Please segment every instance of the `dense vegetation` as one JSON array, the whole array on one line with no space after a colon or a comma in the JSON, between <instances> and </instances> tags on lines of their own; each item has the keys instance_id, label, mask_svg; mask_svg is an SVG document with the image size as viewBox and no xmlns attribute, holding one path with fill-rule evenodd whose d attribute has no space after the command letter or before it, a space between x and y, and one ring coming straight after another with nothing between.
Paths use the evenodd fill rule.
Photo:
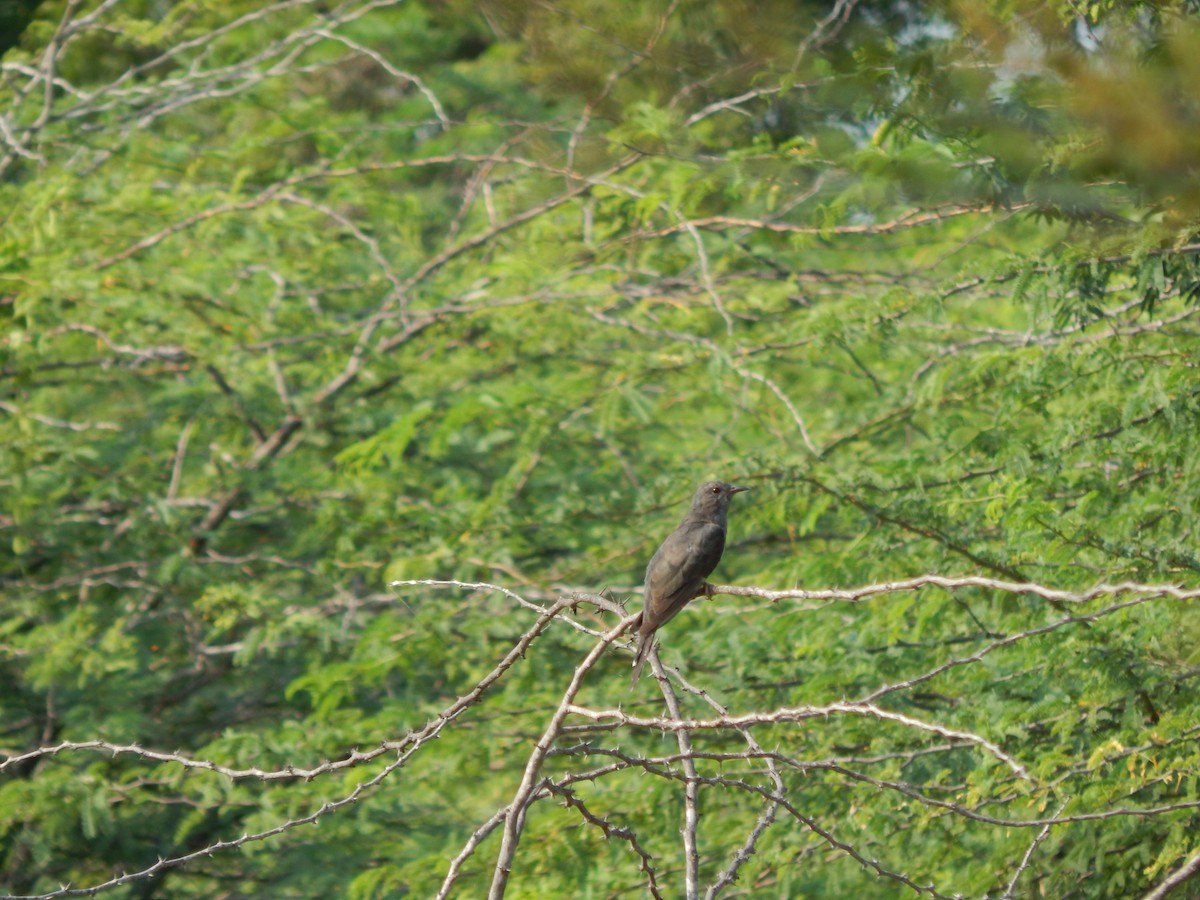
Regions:
<instances>
[{"instance_id":1,"label":"dense vegetation","mask_svg":"<svg viewBox=\"0 0 1200 900\"><path fill-rule=\"evenodd\" d=\"M430 0L50 0L3 58L0 91L0 894L52 897L102 885L107 897L500 896L1121 897L1164 894L1200 867L1200 558L1196 550L1200 408L1200 21L1190 3L649 0L633 3ZM720 589L661 630L661 664L632 691L619 601L636 611L643 567L700 480L717 475L755 488L734 500Z\"/></svg>"}]
</instances>

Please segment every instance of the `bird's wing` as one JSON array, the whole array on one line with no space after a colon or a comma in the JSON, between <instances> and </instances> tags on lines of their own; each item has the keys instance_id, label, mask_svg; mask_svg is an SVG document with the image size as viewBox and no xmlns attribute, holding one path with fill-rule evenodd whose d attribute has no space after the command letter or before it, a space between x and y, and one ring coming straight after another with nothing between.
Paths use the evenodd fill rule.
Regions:
<instances>
[{"instance_id":1,"label":"bird's wing","mask_svg":"<svg viewBox=\"0 0 1200 900\"><path fill-rule=\"evenodd\" d=\"M665 540L648 567L646 589L648 597L659 598L662 617L654 626L659 627L668 621L694 597L721 558L725 542L725 530L713 523L698 523L682 527Z\"/></svg>"}]
</instances>

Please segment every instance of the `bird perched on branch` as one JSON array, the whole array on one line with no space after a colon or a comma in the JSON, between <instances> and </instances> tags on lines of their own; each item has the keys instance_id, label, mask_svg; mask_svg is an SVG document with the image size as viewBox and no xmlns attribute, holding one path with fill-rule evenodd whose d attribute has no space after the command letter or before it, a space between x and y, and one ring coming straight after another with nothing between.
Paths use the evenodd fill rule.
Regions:
<instances>
[{"instance_id":1,"label":"bird perched on branch","mask_svg":"<svg viewBox=\"0 0 1200 900\"><path fill-rule=\"evenodd\" d=\"M718 481L709 481L700 485L693 499L689 510L676 530L664 540L648 564L645 579L645 605L642 613L632 626L637 630L638 647L634 662L632 684L636 684L646 657L653 644L656 631L670 620L690 601L704 592L707 578L722 557L726 538L728 506L733 495L750 489Z\"/></svg>"}]
</instances>

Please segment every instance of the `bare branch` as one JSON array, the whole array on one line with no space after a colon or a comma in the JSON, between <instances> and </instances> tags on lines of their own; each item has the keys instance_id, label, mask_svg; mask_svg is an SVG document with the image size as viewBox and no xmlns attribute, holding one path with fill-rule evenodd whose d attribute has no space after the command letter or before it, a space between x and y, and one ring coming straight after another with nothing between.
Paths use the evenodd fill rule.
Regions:
<instances>
[{"instance_id":1,"label":"bare branch","mask_svg":"<svg viewBox=\"0 0 1200 900\"><path fill-rule=\"evenodd\" d=\"M696 900L699 894L699 853L697 843L697 831L699 819L699 785L690 736L686 730L680 729L676 733L679 756L686 779L684 795L684 819L681 831L683 845L684 867L684 894L687 900ZM662 692L671 720L683 721L679 702L655 647L651 647L650 658L652 670Z\"/></svg>"},{"instance_id":2,"label":"bare branch","mask_svg":"<svg viewBox=\"0 0 1200 900\"><path fill-rule=\"evenodd\" d=\"M14 417L25 417L51 427L61 428L77 432L95 430L120 431L122 427L116 423L104 421L94 422L72 422L21 409L15 405L6 401L0 401L0 409Z\"/></svg>"},{"instance_id":3,"label":"bare branch","mask_svg":"<svg viewBox=\"0 0 1200 900\"><path fill-rule=\"evenodd\" d=\"M527 808L533 797L542 764L559 734L565 718L573 710L572 703L583 683L583 679L610 644L622 635L637 618L636 614L626 617L602 637L577 667L558 706L529 757L522 780L509 807L510 813L505 820L504 834L489 894L489 900L500 900L504 896L524 822Z\"/></svg>"},{"instance_id":4,"label":"bare branch","mask_svg":"<svg viewBox=\"0 0 1200 900\"><path fill-rule=\"evenodd\" d=\"M615 838L627 842L633 851L638 855L641 869L647 876L649 893L657 900L663 900L657 882L657 876L652 864L652 857L640 844L635 834L628 828L615 826L606 819L591 812L575 792L568 788L550 782L546 785L548 791L563 798L568 806L577 810L587 822L599 828L607 839Z\"/></svg>"},{"instance_id":5,"label":"bare branch","mask_svg":"<svg viewBox=\"0 0 1200 900\"><path fill-rule=\"evenodd\" d=\"M1005 893L1001 896L1001 900L1008 900L1013 897L1017 882L1022 874L1029 866L1035 852L1040 845L1049 835L1052 827L1051 823L1046 823L1030 844L1006 888ZM1059 817L1068 804L1065 800L1053 815Z\"/></svg>"},{"instance_id":6,"label":"bare branch","mask_svg":"<svg viewBox=\"0 0 1200 900\"><path fill-rule=\"evenodd\" d=\"M1155 585L1126 582L1114 584L1101 583L1086 591L1074 591L1050 588L1031 582L1016 582L978 576L951 577L930 574L892 582L887 582L850 589L779 590L727 585L711 585L709 593L762 598L774 602L787 599L856 602L878 595L915 590L927 586L935 586L950 589L970 587L980 587L1015 594L1028 594L1066 604L1082 604L1106 596L1117 596L1125 594L1139 594L1146 600L1163 597L1179 600L1190 600L1200 598L1200 589L1186 589L1177 585Z\"/></svg>"},{"instance_id":7,"label":"bare branch","mask_svg":"<svg viewBox=\"0 0 1200 900\"><path fill-rule=\"evenodd\" d=\"M727 364L736 372L744 378L757 381L767 386L786 408L797 428L805 446L813 456L821 456L810 438L805 421L788 396L774 380L737 362L715 342L707 338L689 333L662 329L650 328L634 322L617 318L595 309L591 315L602 323L620 326L650 337L670 339L693 344L702 347L714 356Z\"/></svg>"},{"instance_id":8,"label":"bare branch","mask_svg":"<svg viewBox=\"0 0 1200 900\"><path fill-rule=\"evenodd\" d=\"M1178 870L1162 882L1154 889L1143 896L1142 900L1161 900L1178 887L1200 872L1200 850L1196 850Z\"/></svg>"},{"instance_id":9,"label":"bare branch","mask_svg":"<svg viewBox=\"0 0 1200 900\"><path fill-rule=\"evenodd\" d=\"M379 53L355 41L344 35L336 34L324 28L317 28L314 33L330 40L336 41L370 58L395 78L405 80L413 84L429 103L442 127L443 131L448 131L451 124L442 105L434 93L419 76L398 69L389 62Z\"/></svg>"},{"instance_id":10,"label":"bare branch","mask_svg":"<svg viewBox=\"0 0 1200 900\"><path fill-rule=\"evenodd\" d=\"M706 720L677 720L665 717L646 717L632 716L619 709L594 710L572 705L568 712L598 721L611 720L627 726L675 732L731 729L744 728L757 725L796 722L829 716L836 713L874 717L881 720L897 722L911 728L977 745L1010 768L1017 777L1032 783L1032 779L1024 767L989 739L973 733L950 728L886 710L865 702L840 702L819 706L785 708L763 713L751 713Z\"/></svg>"}]
</instances>

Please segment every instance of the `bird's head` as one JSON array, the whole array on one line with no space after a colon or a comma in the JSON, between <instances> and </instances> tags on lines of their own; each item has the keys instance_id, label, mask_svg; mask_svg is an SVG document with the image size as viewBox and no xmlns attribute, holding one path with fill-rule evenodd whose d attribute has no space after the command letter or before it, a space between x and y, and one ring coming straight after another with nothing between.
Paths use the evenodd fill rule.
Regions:
<instances>
[{"instance_id":1,"label":"bird's head","mask_svg":"<svg viewBox=\"0 0 1200 900\"><path fill-rule=\"evenodd\" d=\"M707 481L700 485L693 499L692 506L692 512L723 512L727 509L732 496L737 493L747 491L749 487L732 485L722 481Z\"/></svg>"}]
</instances>

